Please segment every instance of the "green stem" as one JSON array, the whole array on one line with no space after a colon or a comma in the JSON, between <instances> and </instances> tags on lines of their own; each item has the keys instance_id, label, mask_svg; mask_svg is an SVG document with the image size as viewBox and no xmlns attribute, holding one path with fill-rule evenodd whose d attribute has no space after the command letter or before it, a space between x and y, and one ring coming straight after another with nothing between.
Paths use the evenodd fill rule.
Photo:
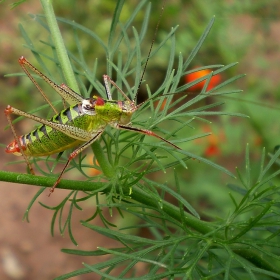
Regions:
<instances>
[{"instance_id":1,"label":"green stem","mask_svg":"<svg viewBox=\"0 0 280 280\"><path fill-rule=\"evenodd\" d=\"M109 164L108 158L104 153L99 141L95 141L91 146L93 152L95 156L98 163L102 170L104 175L108 178L112 178L115 174L115 172L113 168L110 163Z\"/></svg>"},{"instance_id":2,"label":"green stem","mask_svg":"<svg viewBox=\"0 0 280 280\"><path fill-rule=\"evenodd\" d=\"M129 195L130 190L128 189L123 189L125 195L129 196L134 200L141 203L142 204L148 206L150 206L156 209L159 207L158 202L157 200L156 200L148 194L139 188L134 186L132 191ZM194 216L186 212L185 213L185 221L184 221L186 225L199 232L204 234L211 233L215 230L215 228L211 223L200 220ZM162 199L161 204L161 210L170 216L174 219L182 223L182 216L179 208L168 202ZM214 236L221 239L223 239L222 235L218 234Z\"/></svg>"},{"instance_id":3,"label":"green stem","mask_svg":"<svg viewBox=\"0 0 280 280\"><path fill-rule=\"evenodd\" d=\"M29 174L16 173L12 172L0 171L0 181L10 182L14 183L23 184L34 185L48 187L52 187L56 180L56 177L50 177L36 176ZM56 188L63 189L73 190L88 191L96 191L100 189L105 184L101 182L94 182L80 181L68 180L62 179L59 184ZM125 195L130 196L134 200L145 205L151 206L154 208L158 208L158 202L148 194L139 188L134 186L131 195L128 190L123 189ZM195 230L204 234L211 233L215 228L211 223L200 220L190 214L186 212L185 215L185 223L189 226ZM182 222L181 217L180 209L172 204L162 200L162 211L163 211L176 220ZM221 239L224 237L215 235L216 237ZM101 190L106 193L111 190Z\"/></svg>"},{"instance_id":4,"label":"green stem","mask_svg":"<svg viewBox=\"0 0 280 280\"><path fill-rule=\"evenodd\" d=\"M46 18L50 31L53 43L55 47L57 53L58 59L62 69L64 77L66 81L66 84L75 91L79 93L79 88L72 68L62 36L59 29L55 14L53 9L52 2L51 0L41 0L41 4L44 10Z\"/></svg>"},{"instance_id":5,"label":"green stem","mask_svg":"<svg viewBox=\"0 0 280 280\"><path fill-rule=\"evenodd\" d=\"M267 254L262 254L258 251L253 249L245 249L239 248L241 249L233 249L233 252L238 255L241 256L248 261L254 264L257 268L261 269L265 269L272 272L276 273L280 275L280 264L275 262L275 258L273 261Z\"/></svg>"},{"instance_id":6,"label":"green stem","mask_svg":"<svg viewBox=\"0 0 280 280\"><path fill-rule=\"evenodd\" d=\"M56 182L56 178L36 176L27 174L0 171L0 181L11 182L21 184L35 185L39 186L50 187ZM235 253L254 264L256 267L265 269L272 272L280 274L280 268L273 261L269 262L266 258L266 256L261 256L260 253L253 249L234 249ZM56 188L86 191L98 191L105 184L101 182L96 182L76 181L63 179ZM192 229L203 234L209 234L209 235L215 231L216 226L209 222L202 221L193 216L185 211L185 224ZM143 204L158 208L158 202L153 199L145 192L137 187L133 187L133 192L129 195L133 200ZM180 222L182 222L181 214L179 208L165 201L162 201L162 210L171 217ZM223 237L219 232L214 234L215 239L219 239L225 242ZM104 193L111 191L109 190L103 189ZM126 193L124 194L128 195L130 194Z\"/></svg>"},{"instance_id":7,"label":"green stem","mask_svg":"<svg viewBox=\"0 0 280 280\"><path fill-rule=\"evenodd\" d=\"M49 187L53 186L57 178L55 177L45 177L32 175L28 174L24 174L11 172L0 171L0 181L2 181L20 184L34 185L44 187ZM62 179L57 187L58 188L62 189L75 190L92 191L100 189L104 184L104 183L97 182L75 181Z\"/></svg>"}]
</instances>

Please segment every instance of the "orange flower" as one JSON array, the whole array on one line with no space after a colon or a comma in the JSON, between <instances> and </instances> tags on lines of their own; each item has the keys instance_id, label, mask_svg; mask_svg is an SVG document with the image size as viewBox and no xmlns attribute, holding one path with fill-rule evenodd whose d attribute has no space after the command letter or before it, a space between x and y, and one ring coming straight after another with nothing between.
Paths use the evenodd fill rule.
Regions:
<instances>
[{"instance_id":1,"label":"orange flower","mask_svg":"<svg viewBox=\"0 0 280 280\"><path fill-rule=\"evenodd\" d=\"M165 98L160 107L160 111L162 111L164 108L166 104L166 100ZM154 103L154 107L157 107L159 103L159 101L155 101Z\"/></svg>"},{"instance_id":2,"label":"orange flower","mask_svg":"<svg viewBox=\"0 0 280 280\"><path fill-rule=\"evenodd\" d=\"M221 143L225 141L225 136L222 130L217 134L213 133L206 138L207 142L207 145L205 150L204 151L204 155L207 157L217 156L220 155L221 151L220 147L219 147ZM207 125L206 125L202 127L203 132L211 132L211 128Z\"/></svg>"},{"instance_id":3,"label":"orange flower","mask_svg":"<svg viewBox=\"0 0 280 280\"><path fill-rule=\"evenodd\" d=\"M263 144L263 140L262 137L257 135L258 136L255 136L254 140L254 144L257 146L261 146Z\"/></svg>"},{"instance_id":4,"label":"orange flower","mask_svg":"<svg viewBox=\"0 0 280 280\"><path fill-rule=\"evenodd\" d=\"M89 171L89 175L91 176L95 176L100 174L103 173L99 170L95 168L91 168ZM94 156L89 156L88 159L89 164L94 164ZM97 161L95 162L97 166L99 166L98 162Z\"/></svg>"},{"instance_id":5,"label":"orange flower","mask_svg":"<svg viewBox=\"0 0 280 280\"><path fill-rule=\"evenodd\" d=\"M188 83L192 82L207 75L212 72L210 69L204 69L206 70L202 70L188 74L185 77L185 82ZM221 79L221 76L222 75L218 74L214 76L213 75L208 85L207 90L207 91L210 90L220 83ZM206 81L207 80L205 80L196 84L189 88L190 91L197 91L202 90L203 87Z\"/></svg>"},{"instance_id":6,"label":"orange flower","mask_svg":"<svg viewBox=\"0 0 280 280\"><path fill-rule=\"evenodd\" d=\"M220 154L219 143L219 136L213 133L207 137L208 143L208 144L205 151L204 152L205 156L212 157L210 156L215 156Z\"/></svg>"},{"instance_id":7,"label":"orange flower","mask_svg":"<svg viewBox=\"0 0 280 280\"><path fill-rule=\"evenodd\" d=\"M220 154L220 150L218 146L219 145L210 144L206 149L204 152L205 156L209 157L213 156L216 156Z\"/></svg>"}]
</instances>

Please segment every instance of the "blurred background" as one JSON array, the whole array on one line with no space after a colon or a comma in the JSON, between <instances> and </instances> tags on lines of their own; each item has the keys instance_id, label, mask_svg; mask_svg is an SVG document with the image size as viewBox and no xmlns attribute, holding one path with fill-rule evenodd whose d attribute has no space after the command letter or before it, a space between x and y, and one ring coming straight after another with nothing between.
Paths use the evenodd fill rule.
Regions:
<instances>
[{"instance_id":1,"label":"blurred background","mask_svg":"<svg viewBox=\"0 0 280 280\"><path fill-rule=\"evenodd\" d=\"M206 157L235 173L235 167L244 168L245 150L247 142L250 147L253 175L258 176L258 165L263 147L267 153L273 153L274 147L280 143L279 135L280 127L279 117L280 81L280 2L276 0L264 1L260 0L250 1L229 0L225 1L181 0L172 0L167 3L160 25L156 42L161 42L170 29L178 24L179 28L176 34L176 54L182 53L184 58L188 56L213 16L215 16L215 23L210 33L193 62L189 70L208 65L239 62L239 64L211 81L210 86L239 74L247 74L244 78L238 80L231 88L242 89L243 92L222 100L226 103L218 109L222 111L247 114L249 118L222 117L209 119L211 124L196 122L196 134L210 132L210 136L194 141L190 152ZM36 187L22 186L18 188L13 185L5 183L0 185L2 197L8 198L0 204L1 213L0 220L3 227L0 237L3 265L0 273L1 279L38 279L39 271L45 275L44 279L78 268L81 264L73 257L69 262L69 257L62 254L49 258L50 251L57 252L57 246L71 246L69 240L59 237L51 238L49 234L50 214L38 205L32 216L32 225L18 224L31 197L36 191ZM19 22L24 27L37 49L44 50L47 33L29 14L42 14L40 1L29 0L14 9L10 8L11 1L1 2L0 17L0 81L1 93L0 106L3 111L7 103L27 112L41 105L43 101L33 85L27 78L17 77L4 77L5 74L23 73L17 61L22 54L32 62L33 57L30 51L24 47L24 42L19 31ZM230 201L226 184L235 181L219 171L196 161L188 163L188 170L180 170L181 190L188 200L203 216L203 212L227 213ZM74 21L94 31L106 42L116 1L82 1L62 0L53 2L57 16ZM87 61L94 61L98 56L99 62L98 75L100 79L106 71L105 54L100 47L85 36L81 36L81 45ZM167 63L166 56L162 55L151 59L147 68L147 77L153 77L152 81L148 81L150 88L155 90L159 80L163 79ZM153 37L163 1L152 1L152 12L145 43L142 47L142 55L147 54ZM25 172L24 164L7 166L7 162L15 160L13 156L5 155L3 148L1 169L13 171ZM66 25L60 24L67 48L74 52L76 48L71 29ZM3 147L12 140L12 133L4 128L7 122L3 113L0 117L2 130L0 141ZM138 1L126 1L121 18L122 22L127 19ZM23 119L16 127L22 134L32 130L34 123ZM202 72L182 77L181 84L192 81L208 73ZM19 272L13 276L4 263L8 261L14 263ZM41 247L39 258L46 260L44 266L36 266L36 253ZM43 214L45 222L40 229L44 234L39 236L36 223L42 219ZM190 89L187 94L194 95L202 89L198 86ZM62 82L55 71L50 74L58 83ZM90 239L87 233L76 231L81 241L85 235ZM172 184L173 179L160 175L162 180ZM61 197L58 190L56 196L51 197L59 203ZM17 236L19 225L23 231L20 241ZM133 25L141 24L140 13ZM206 174L207 179L200 174Z\"/></svg>"}]
</instances>

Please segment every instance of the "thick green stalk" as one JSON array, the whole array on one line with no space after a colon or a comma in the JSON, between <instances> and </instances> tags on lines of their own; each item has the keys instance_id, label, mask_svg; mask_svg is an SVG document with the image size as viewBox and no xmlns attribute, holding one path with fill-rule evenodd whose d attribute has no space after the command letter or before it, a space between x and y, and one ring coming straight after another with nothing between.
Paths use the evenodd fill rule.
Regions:
<instances>
[{"instance_id":1,"label":"thick green stalk","mask_svg":"<svg viewBox=\"0 0 280 280\"><path fill-rule=\"evenodd\" d=\"M25 174L10 172L0 171L0 180L3 181L22 184L36 185L38 186L51 187L55 182L57 177L48 177L36 176L29 174ZM57 187L57 188L64 189L76 190L87 191L95 191L101 188L105 184L101 182L94 182L80 181L68 180L62 179ZM148 194L139 188L134 186L131 194L129 194L130 190L123 189L124 194L131 197L134 200L145 205L151 206L158 209L158 202ZM185 215L185 221L186 225L204 234L212 232L215 229L211 223L200 220L190 214L186 212ZM170 216L176 220L181 222L181 214L179 208L165 201L162 201L162 211L166 212ZM217 236L217 238L224 238L221 236ZM110 191L105 189L103 192Z\"/></svg>"},{"instance_id":2,"label":"thick green stalk","mask_svg":"<svg viewBox=\"0 0 280 280\"><path fill-rule=\"evenodd\" d=\"M24 184L50 187L55 183L56 178L36 176L27 174L16 173L0 171L0 180L3 181ZM269 262L265 256L260 255L260 253L253 249L233 249L235 253L247 260L256 265L256 267L262 268L272 272L280 274L280 268L273 262ZM190 228L205 235L205 234L209 233L209 239L211 235L217 226L209 222L202 221L193 216L185 211L185 224ZM92 191L100 189L104 183L99 182L97 183L81 181L66 180L64 178L56 188L86 191ZM158 208L158 202L153 199L146 193L137 187L133 187L133 190L130 196L133 200L143 204ZM165 201L162 201L162 210L177 221L182 222L180 210L179 208ZM219 243L226 242L220 233L214 233L215 239L219 239ZM103 189L104 193L111 191L109 190ZM126 194L124 195L129 195L129 189Z\"/></svg>"},{"instance_id":3,"label":"thick green stalk","mask_svg":"<svg viewBox=\"0 0 280 280\"><path fill-rule=\"evenodd\" d=\"M28 174L16 173L12 172L0 171L0 181L2 181L20 184L34 185L44 187L52 187L56 180L56 177L48 177L36 176ZM66 180L62 179L57 187L58 188L72 190L94 191L100 189L103 185L103 183L98 183L100 182L95 183L83 181Z\"/></svg>"},{"instance_id":4,"label":"thick green stalk","mask_svg":"<svg viewBox=\"0 0 280 280\"><path fill-rule=\"evenodd\" d=\"M41 0L41 4L43 8L50 31L52 40L56 50L59 62L61 66L63 73L65 79L68 86L74 90L74 91L79 92L79 88L73 71L71 65L63 39L59 29L55 14L53 9L52 2L51 0Z\"/></svg>"},{"instance_id":5,"label":"thick green stalk","mask_svg":"<svg viewBox=\"0 0 280 280\"><path fill-rule=\"evenodd\" d=\"M104 153L99 141L95 141L91 146L92 150L97 161L102 170L104 175L108 178L112 178L115 174L115 172L113 168L109 162L107 157Z\"/></svg>"}]
</instances>

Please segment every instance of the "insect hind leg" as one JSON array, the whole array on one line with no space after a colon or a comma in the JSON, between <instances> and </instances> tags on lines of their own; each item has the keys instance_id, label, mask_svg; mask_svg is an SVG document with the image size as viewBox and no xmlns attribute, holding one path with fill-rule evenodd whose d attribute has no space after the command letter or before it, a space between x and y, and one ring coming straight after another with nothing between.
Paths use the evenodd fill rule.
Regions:
<instances>
[{"instance_id":1,"label":"insect hind leg","mask_svg":"<svg viewBox=\"0 0 280 280\"><path fill-rule=\"evenodd\" d=\"M53 193L56 187L59 183L61 179L63 174L65 173L66 169L69 165L72 159L74 158L80 153L84 150L99 138L103 131L104 130L102 130L97 133L97 134L92 137L92 139L85 143L81 146L74 150L70 155L67 161L60 174L55 183L50 189L49 196Z\"/></svg>"},{"instance_id":2,"label":"insect hind leg","mask_svg":"<svg viewBox=\"0 0 280 280\"><path fill-rule=\"evenodd\" d=\"M12 108L10 105L8 105L5 110L4 112L7 118L8 122L10 126L15 140L26 163L29 169L31 174L35 175L34 169L33 169L31 164L28 158L25 154L24 149L21 143L20 139L17 135L16 131L11 119L10 115L13 113Z\"/></svg>"}]
</instances>

